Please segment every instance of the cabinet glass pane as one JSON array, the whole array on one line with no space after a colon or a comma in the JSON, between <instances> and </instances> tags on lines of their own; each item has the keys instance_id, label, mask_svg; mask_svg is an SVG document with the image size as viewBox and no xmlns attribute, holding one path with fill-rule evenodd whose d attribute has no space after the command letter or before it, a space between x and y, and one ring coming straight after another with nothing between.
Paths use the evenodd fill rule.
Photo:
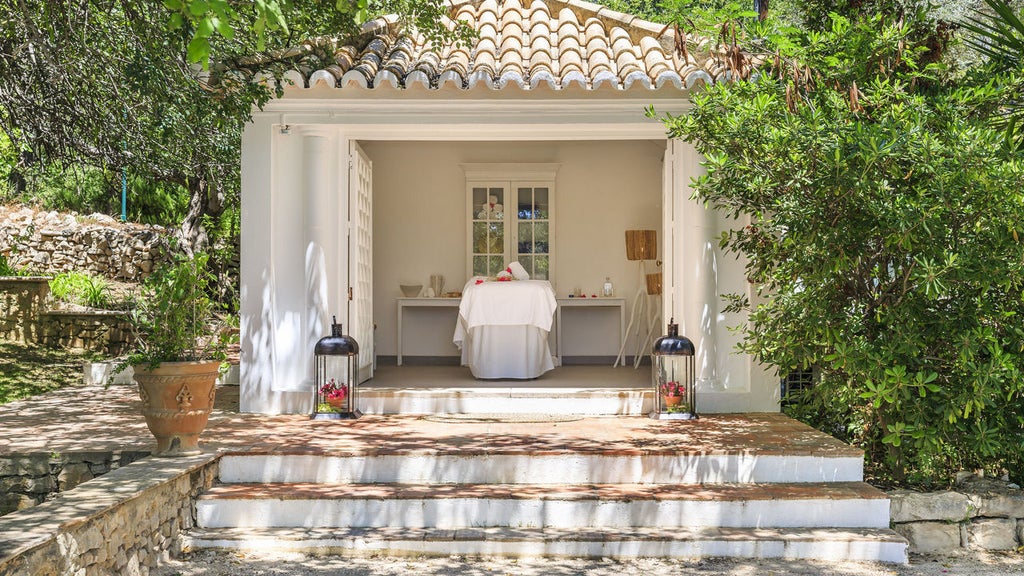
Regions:
<instances>
[{"instance_id":1,"label":"cabinet glass pane","mask_svg":"<svg viewBox=\"0 0 1024 576\"><path fill-rule=\"evenodd\" d=\"M518 243L517 252L520 254L528 254L534 252L533 237L533 226L532 222L520 222L518 225Z\"/></svg>"},{"instance_id":2,"label":"cabinet glass pane","mask_svg":"<svg viewBox=\"0 0 1024 576\"><path fill-rule=\"evenodd\" d=\"M534 256L520 256L518 260L530 276L532 280L533 279L537 278L534 269Z\"/></svg>"},{"instance_id":3,"label":"cabinet glass pane","mask_svg":"<svg viewBox=\"0 0 1024 576\"><path fill-rule=\"evenodd\" d=\"M517 207L517 215L520 220L529 220L534 218L533 188L520 187L517 191L518 200Z\"/></svg>"},{"instance_id":4,"label":"cabinet glass pane","mask_svg":"<svg viewBox=\"0 0 1024 576\"><path fill-rule=\"evenodd\" d=\"M487 248L484 252L491 254L504 254L504 225L500 223L487 223L488 233Z\"/></svg>"},{"instance_id":5,"label":"cabinet glass pane","mask_svg":"<svg viewBox=\"0 0 1024 576\"><path fill-rule=\"evenodd\" d=\"M472 248L472 252L477 253L483 253L487 252L487 224L483 222L474 222L473 225Z\"/></svg>"},{"instance_id":6,"label":"cabinet glass pane","mask_svg":"<svg viewBox=\"0 0 1024 576\"><path fill-rule=\"evenodd\" d=\"M547 219L550 217L549 194L549 189L545 187L533 188L534 204L533 202L534 215L534 219Z\"/></svg>"},{"instance_id":7,"label":"cabinet glass pane","mask_svg":"<svg viewBox=\"0 0 1024 576\"><path fill-rule=\"evenodd\" d=\"M549 279L549 256L535 256L533 259L533 273L531 277L545 280Z\"/></svg>"},{"instance_id":8,"label":"cabinet glass pane","mask_svg":"<svg viewBox=\"0 0 1024 576\"><path fill-rule=\"evenodd\" d=\"M479 208L481 205L487 201L487 188L483 187L472 187L472 201L475 208Z\"/></svg>"},{"instance_id":9,"label":"cabinet glass pane","mask_svg":"<svg viewBox=\"0 0 1024 576\"><path fill-rule=\"evenodd\" d=\"M533 232L534 236L533 253L550 253L549 234L549 223L546 221L542 221L533 223Z\"/></svg>"},{"instance_id":10,"label":"cabinet glass pane","mask_svg":"<svg viewBox=\"0 0 1024 576\"><path fill-rule=\"evenodd\" d=\"M488 258L487 256L473 256L473 276L488 276L488 271L487 262Z\"/></svg>"}]
</instances>

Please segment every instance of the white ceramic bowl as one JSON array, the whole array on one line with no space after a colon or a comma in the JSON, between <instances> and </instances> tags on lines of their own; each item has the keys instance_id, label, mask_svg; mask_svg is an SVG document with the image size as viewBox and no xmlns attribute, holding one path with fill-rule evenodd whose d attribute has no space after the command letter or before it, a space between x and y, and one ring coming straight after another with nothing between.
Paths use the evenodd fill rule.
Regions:
<instances>
[{"instance_id":1,"label":"white ceramic bowl","mask_svg":"<svg viewBox=\"0 0 1024 576\"><path fill-rule=\"evenodd\" d=\"M422 290L422 283L417 285L400 285L400 289L405 297L412 298L419 296Z\"/></svg>"}]
</instances>

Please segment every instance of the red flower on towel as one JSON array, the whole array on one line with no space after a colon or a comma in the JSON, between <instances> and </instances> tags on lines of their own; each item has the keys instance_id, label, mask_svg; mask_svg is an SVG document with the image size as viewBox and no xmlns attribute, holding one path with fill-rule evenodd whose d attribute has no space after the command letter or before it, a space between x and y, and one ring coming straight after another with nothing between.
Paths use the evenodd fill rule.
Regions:
<instances>
[{"instance_id":1,"label":"red flower on towel","mask_svg":"<svg viewBox=\"0 0 1024 576\"><path fill-rule=\"evenodd\" d=\"M477 285L484 283L484 280L482 279L477 279L475 282L476 286Z\"/></svg>"}]
</instances>

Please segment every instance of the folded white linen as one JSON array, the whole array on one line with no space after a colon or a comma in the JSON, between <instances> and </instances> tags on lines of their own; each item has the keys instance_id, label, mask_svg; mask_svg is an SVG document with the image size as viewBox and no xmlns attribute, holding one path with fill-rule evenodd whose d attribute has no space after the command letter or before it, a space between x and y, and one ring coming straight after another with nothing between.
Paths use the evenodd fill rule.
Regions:
<instances>
[{"instance_id":1,"label":"folded white linen","mask_svg":"<svg viewBox=\"0 0 1024 576\"><path fill-rule=\"evenodd\" d=\"M524 267L517 261L510 263L507 269L512 275L516 280L529 280L530 276Z\"/></svg>"}]
</instances>

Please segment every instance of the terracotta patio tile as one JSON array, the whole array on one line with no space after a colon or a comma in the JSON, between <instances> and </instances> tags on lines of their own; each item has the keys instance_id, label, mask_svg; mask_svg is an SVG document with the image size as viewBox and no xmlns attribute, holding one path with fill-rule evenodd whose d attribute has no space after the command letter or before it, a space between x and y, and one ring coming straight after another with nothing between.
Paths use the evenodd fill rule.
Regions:
<instances>
[{"instance_id":1,"label":"terracotta patio tile","mask_svg":"<svg viewBox=\"0 0 1024 576\"><path fill-rule=\"evenodd\" d=\"M237 387L220 387L217 393L217 404L200 445L207 452L279 454L394 455L417 453L477 455L498 454L558 455L568 452L611 455L639 455L672 454L683 456L708 454L861 456L861 451L780 414L706 415L694 422L659 422L642 417L590 417L567 422L543 423L492 422L440 423L421 416L367 416L355 421L312 421L305 415L262 415L237 412ZM150 450L155 444L139 413L139 403L134 386L114 386L106 389L89 387L75 390L76 402L67 402L67 392L58 392L0 406L0 454L113 450Z\"/></svg>"}]
</instances>

